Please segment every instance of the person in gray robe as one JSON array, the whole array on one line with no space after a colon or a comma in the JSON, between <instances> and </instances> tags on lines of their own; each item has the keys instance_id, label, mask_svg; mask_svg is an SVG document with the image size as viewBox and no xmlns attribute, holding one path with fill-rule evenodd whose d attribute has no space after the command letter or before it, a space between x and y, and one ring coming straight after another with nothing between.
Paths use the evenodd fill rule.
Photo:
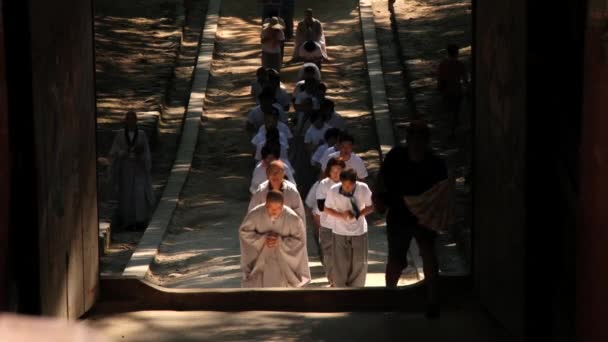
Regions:
<instances>
[{"instance_id":1,"label":"person in gray robe","mask_svg":"<svg viewBox=\"0 0 608 342\"><path fill-rule=\"evenodd\" d=\"M301 60L300 51L300 47L307 42L310 41L317 43L321 51L323 61L329 61L327 53L325 37L322 23L313 17L313 12L310 8L305 10L305 15L304 20L299 23L296 30L295 38L295 42L292 61L295 62Z\"/></svg>"},{"instance_id":2,"label":"person in gray robe","mask_svg":"<svg viewBox=\"0 0 608 342\"><path fill-rule=\"evenodd\" d=\"M306 233L304 223L294 211L285 205L283 195L277 191L270 191L266 196L265 202L255 207L248 213L239 229L241 260L241 268L243 273L242 284L243 288L260 287L301 287L308 284L311 280L306 243Z\"/></svg>"},{"instance_id":3,"label":"person in gray robe","mask_svg":"<svg viewBox=\"0 0 608 342\"><path fill-rule=\"evenodd\" d=\"M283 162L279 160L276 160L271 162L267 168L267 174L268 180L260 184L252 196L249 204L248 211L250 211L258 205L265 203L267 194L273 190L281 192L283 194L285 205L294 211L302 220L306 228L306 214L304 205L300 194L295 184L285 179L285 166Z\"/></svg>"},{"instance_id":4,"label":"person in gray robe","mask_svg":"<svg viewBox=\"0 0 608 342\"><path fill-rule=\"evenodd\" d=\"M118 197L117 226L122 228L133 229L142 229L146 227L151 216L155 201L151 183L151 156L148 142L145 132L137 127L137 115L131 111L126 114L125 121L125 128L118 131L113 142L109 155L111 163L110 173L112 186Z\"/></svg>"}]
</instances>

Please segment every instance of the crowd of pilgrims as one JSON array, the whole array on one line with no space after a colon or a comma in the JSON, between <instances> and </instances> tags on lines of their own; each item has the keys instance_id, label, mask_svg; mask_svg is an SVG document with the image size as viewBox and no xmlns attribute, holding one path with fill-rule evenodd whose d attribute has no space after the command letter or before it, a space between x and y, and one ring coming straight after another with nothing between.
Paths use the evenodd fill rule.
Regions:
<instances>
[{"instance_id":1,"label":"crowd of pilgrims","mask_svg":"<svg viewBox=\"0 0 608 342\"><path fill-rule=\"evenodd\" d=\"M300 287L311 281L306 244L306 218L312 218L313 235L330 285L342 287L364 287L367 271L367 223L365 217L373 211L372 193L365 181L368 175L365 163L353 150L355 139L348 131L344 118L336 111L334 102L326 97L327 87L322 81L321 72L316 63L303 63L292 92L288 93L281 81L280 72L272 68L260 67L251 86L251 94L257 104L247 115L247 129L250 133L255 167L252 174L250 190L251 198L247 215L240 229L243 287ZM278 208L273 217L271 208L273 204ZM293 115L287 114L293 104ZM305 197L301 195L299 189L307 192Z\"/></svg>"},{"instance_id":2,"label":"crowd of pilgrims","mask_svg":"<svg viewBox=\"0 0 608 342\"><path fill-rule=\"evenodd\" d=\"M238 231L241 253L242 287L303 287L311 282L307 245L307 218L311 218L313 235L330 287L363 287L367 281L368 225L365 217L374 211L386 213L388 254L385 275L387 287L397 286L401 273L408 265L408 252L412 239L416 239L422 259L431 315L438 315L437 288L438 266L435 243L438 233L452 223L453 203L449 194L453 185L448 180L446 164L430 150L430 127L423 121L412 121L407 130L407 145L396 145L384 158L372 192L367 184L368 174L365 163L353 150L355 139L348 131L347 123L336 110L336 104L326 96L328 88L322 81L321 64L328 60L322 26L309 9L297 27L295 41L301 53L295 52L292 61L304 62L299 71L291 94L280 80L284 47L283 20L274 16L265 18L261 33L262 49L262 66L257 71L251 86L251 95L257 105L247 113L246 129L251 135L253 169L249 190L251 197L246 215ZM151 184L151 156L145 132L137 126L137 114L131 111L126 114L124 127L116 135L107 159L101 158L110 167L108 174L118 199L118 208L111 226L126 229L145 229L156 204ZM457 48L452 47L449 60L442 64L443 71L456 71L440 73L440 90L460 87L461 66L457 60ZM447 101L455 111L461 97L451 96L459 100Z\"/></svg>"}]
</instances>

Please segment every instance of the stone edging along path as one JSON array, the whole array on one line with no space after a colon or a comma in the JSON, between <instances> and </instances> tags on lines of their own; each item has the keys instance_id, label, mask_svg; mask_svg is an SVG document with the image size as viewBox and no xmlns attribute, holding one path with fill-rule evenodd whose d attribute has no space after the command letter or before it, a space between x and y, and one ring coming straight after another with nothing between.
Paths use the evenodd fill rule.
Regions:
<instances>
[{"instance_id":1,"label":"stone edging along path","mask_svg":"<svg viewBox=\"0 0 608 342\"><path fill-rule=\"evenodd\" d=\"M392 121L387 98L379 48L376 33L376 29L372 7L371 0L359 0L359 7L364 47L367 64L367 68L370 84L370 90L373 114L375 123L377 136L380 148L380 159L395 145L395 141Z\"/></svg>"},{"instance_id":2,"label":"stone edging along path","mask_svg":"<svg viewBox=\"0 0 608 342\"><path fill-rule=\"evenodd\" d=\"M209 75L214 48L215 39L218 23L221 0L210 0L208 8L197 60L194 72L191 91L179 147L176 156L169 178L161 198L151 220L130 260L121 276L129 277L144 278L157 253L178 202L181 191L189 173L198 137Z\"/></svg>"}]
</instances>

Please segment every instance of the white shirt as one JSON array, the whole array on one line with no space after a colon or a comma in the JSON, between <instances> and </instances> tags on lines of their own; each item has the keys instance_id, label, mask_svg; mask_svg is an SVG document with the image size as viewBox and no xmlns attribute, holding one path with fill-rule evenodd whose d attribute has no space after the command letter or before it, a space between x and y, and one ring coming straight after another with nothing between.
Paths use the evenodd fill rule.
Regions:
<instances>
[{"instance_id":1,"label":"white shirt","mask_svg":"<svg viewBox=\"0 0 608 342\"><path fill-rule=\"evenodd\" d=\"M335 146L328 147L323 153L319 159L319 163L321 164L323 171L324 171L328 162L330 158L329 156L337 151L336 147Z\"/></svg>"},{"instance_id":2,"label":"white shirt","mask_svg":"<svg viewBox=\"0 0 608 342\"><path fill-rule=\"evenodd\" d=\"M313 166L317 163L321 164L321 157L322 157L324 153L329 147L326 142L323 144L319 145L311 157L311 165Z\"/></svg>"},{"instance_id":3,"label":"white shirt","mask_svg":"<svg viewBox=\"0 0 608 342\"><path fill-rule=\"evenodd\" d=\"M323 127L319 129L313 125L311 125L308 129L305 134L304 142L307 144L311 144L314 146L318 146L320 142L324 141L324 136L326 131L332 127L330 126L325 123L321 126Z\"/></svg>"},{"instance_id":4,"label":"white shirt","mask_svg":"<svg viewBox=\"0 0 608 342\"><path fill-rule=\"evenodd\" d=\"M268 167L261 161L255 167L252 175L251 184L249 189L251 194L255 192L260 185L260 184L264 182L268 179L266 171ZM290 165L285 162L285 174L290 182L295 183L295 179Z\"/></svg>"},{"instance_id":5,"label":"white shirt","mask_svg":"<svg viewBox=\"0 0 608 342\"><path fill-rule=\"evenodd\" d=\"M311 209L314 215L319 215L320 213L319 209L317 205L316 194L320 182L318 181L313 184L313 185L310 189L305 200L305 205Z\"/></svg>"},{"instance_id":6,"label":"white shirt","mask_svg":"<svg viewBox=\"0 0 608 342\"><path fill-rule=\"evenodd\" d=\"M280 136L284 135L287 140L285 141L288 142L288 139L294 138L293 137L292 133L287 124L286 124L280 121L279 121L277 125L277 129L279 130ZM258 135L265 136L266 134L266 129L265 125L261 125L259 129L257 135L256 133L256 138ZM256 145L255 142L254 145Z\"/></svg>"},{"instance_id":7,"label":"white shirt","mask_svg":"<svg viewBox=\"0 0 608 342\"><path fill-rule=\"evenodd\" d=\"M336 185L341 183L339 182L334 182L331 178L327 177L319 182L319 186L316 189L316 194L315 196L317 201L320 200L326 200L327 194L332 186ZM320 213L320 223L322 227L331 229L330 227L332 226L331 219L332 217L322 210Z\"/></svg>"},{"instance_id":8,"label":"white shirt","mask_svg":"<svg viewBox=\"0 0 608 342\"><path fill-rule=\"evenodd\" d=\"M248 115L247 121L253 125L257 129L264 124L264 113L262 110L260 104L251 110ZM288 118L287 113L286 114L280 104L276 103L272 105L278 110L279 116L279 121L286 123L288 122Z\"/></svg>"},{"instance_id":9,"label":"white shirt","mask_svg":"<svg viewBox=\"0 0 608 342\"><path fill-rule=\"evenodd\" d=\"M331 216L329 222L330 226L326 228L332 229L334 234L346 236L358 236L367 233L367 222L365 217L361 215L358 219L352 218L347 221L346 219ZM328 190L325 202L325 208L330 208L340 212L349 211L353 211L350 198L339 193L342 184L335 184ZM372 206L372 192L365 183L357 181L353 197L356 205L361 213L366 208Z\"/></svg>"},{"instance_id":10,"label":"white shirt","mask_svg":"<svg viewBox=\"0 0 608 342\"><path fill-rule=\"evenodd\" d=\"M357 179L364 179L368 176L368 172L365 165L364 161L360 157L354 153L351 153L350 159L345 162L346 169L353 169L357 174ZM327 161L332 158L338 158L340 155L340 151L330 154L326 162L322 165L322 169L324 172L327 165Z\"/></svg>"}]
</instances>

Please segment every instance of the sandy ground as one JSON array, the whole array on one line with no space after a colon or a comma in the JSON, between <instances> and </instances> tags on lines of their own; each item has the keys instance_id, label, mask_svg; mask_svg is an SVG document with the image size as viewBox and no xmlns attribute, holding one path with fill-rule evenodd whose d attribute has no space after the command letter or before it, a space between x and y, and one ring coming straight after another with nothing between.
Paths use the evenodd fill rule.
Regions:
<instances>
[{"instance_id":1,"label":"sandy ground","mask_svg":"<svg viewBox=\"0 0 608 342\"><path fill-rule=\"evenodd\" d=\"M249 311L247 312L201 312L147 311L127 313L88 319L86 324L113 340L134 342L145 341L267 341L406 341L429 342L459 341L480 342L504 342L513 340L477 306L468 304L459 309L442 313L441 320L427 320L422 315L392 312L366 312L312 313Z\"/></svg>"},{"instance_id":2,"label":"sandy ground","mask_svg":"<svg viewBox=\"0 0 608 342\"><path fill-rule=\"evenodd\" d=\"M240 287L240 260L238 228L245 214L249 199L248 188L253 165L249 136L244 130L246 115L254 103L249 94L249 86L260 63L259 33L260 27L259 11L255 2L225 0L222 5L221 16L204 117L193 166L169 230L148 276L149 280L168 287L187 288ZM357 138L356 151L363 157L373 178L378 167L378 149L369 102L368 81L365 68L365 59L361 39L358 0L341 0L329 2L313 1L305 4L315 9L316 16L325 23L326 35L330 56L335 61L323 66L323 80L328 86L328 97L335 101L337 111L347 118L350 132ZM384 286L384 268L387 247L382 220L375 216L370 216L369 272L366 286ZM314 280L312 286L328 286L309 228L309 258ZM291 91L299 64L283 68L283 81ZM405 272L402 284L417 281L417 272ZM304 8L302 4L296 10L296 19L300 18ZM286 61L291 54L292 47L288 44L286 48Z\"/></svg>"},{"instance_id":3,"label":"sandy ground","mask_svg":"<svg viewBox=\"0 0 608 342\"><path fill-rule=\"evenodd\" d=\"M157 117L158 121L143 127L151 143L152 157L152 176L155 195L159 198L173 163L189 89L189 84L198 45L198 37L205 13L207 0L199 0L191 2L198 15L189 17L189 24L185 26L185 10L181 0L143 0L112 1L102 0L95 3L95 21L98 157L106 157L111 145L115 130L119 129L125 112L131 110ZM132 232L112 229L112 244L100 261L101 274L119 274L127 263L143 232ZM109 186L106 167L100 164L98 168L99 190L99 213L101 222L111 222L113 212L117 205Z\"/></svg>"}]
</instances>

